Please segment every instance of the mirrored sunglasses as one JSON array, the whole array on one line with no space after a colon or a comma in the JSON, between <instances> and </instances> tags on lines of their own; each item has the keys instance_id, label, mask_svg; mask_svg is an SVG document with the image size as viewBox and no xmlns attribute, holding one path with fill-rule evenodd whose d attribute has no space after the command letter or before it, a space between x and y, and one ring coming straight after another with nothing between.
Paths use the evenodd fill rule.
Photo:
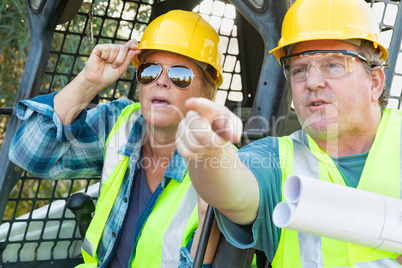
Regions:
<instances>
[{"instance_id":1,"label":"mirrored sunglasses","mask_svg":"<svg viewBox=\"0 0 402 268\"><path fill-rule=\"evenodd\" d=\"M352 72L356 69L356 58L366 62L368 62L366 58L354 51L342 50L315 50L313 51L307 51L281 58L281 62L285 76L288 81L305 81L308 76L311 66L315 67L322 78L337 78Z\"/></svg>"},{"instance_id":2,"label":"mirrored sunglasses","mask_svg":"<svg viewBox=\"0 0 402 268\"><path fill-rule=\"evenodd\" d=\"M171 83L175 86L183 89L188 88L191 84L195 76L190 68L185 66L179 65L171 65L167 70L167 74ZM160 76L164 68L160 64L156 63L142 63L137 69L136 76L139 83L143 85L147 85L156 81Z\"/></svg>"}]
</instances>

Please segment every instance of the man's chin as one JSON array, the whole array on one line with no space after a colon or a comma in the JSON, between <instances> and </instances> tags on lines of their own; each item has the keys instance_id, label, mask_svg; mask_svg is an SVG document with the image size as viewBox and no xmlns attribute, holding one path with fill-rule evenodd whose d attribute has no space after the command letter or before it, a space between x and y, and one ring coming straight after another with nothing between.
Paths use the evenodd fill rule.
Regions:
<instances>
[{"instance_id":1,"label":"man's chin","mask_svg":"<svg viewBox=\"0 0 402 268\"><path fill-rule=\"evenodd\" d=\"M338 124L315 124L311 125L304 125L303 130L313 138L317 138L324 141L338 137Z\"/></svg>"},{"instance_id":2,"label":"man's chin","mask_svg":"<svg viewBox=\"0 0 402 268\"><path fill-rule=\"evenodd\" d=\"M304 122L300 122L301 125L304 131L306 131L310 136L315 137L333 137L338 135L338 121L336 120L316 120L318 121L308 123Z\"/></svg>"}]
</instances>

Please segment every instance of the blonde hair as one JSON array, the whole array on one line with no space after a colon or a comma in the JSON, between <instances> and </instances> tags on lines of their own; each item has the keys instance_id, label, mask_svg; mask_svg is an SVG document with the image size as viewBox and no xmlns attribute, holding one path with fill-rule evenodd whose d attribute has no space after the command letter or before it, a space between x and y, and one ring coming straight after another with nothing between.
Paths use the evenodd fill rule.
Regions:
<instances>
[{"instance_id":1,"label":"blonde hair","mask_svg":"<svg viewBox=\"0 0 402 268\"><path fill-rule=\"evenodd\" d=\"M211 66L209 64L206 69L207 70L202 70L198 65L198 68L200 68L201 77L203 89L205 90L205 97L210 100L214 101L217 93L217 86L214 79L211 77L214 77L214 73L212 73L217 71Z\"/></svg>"}]
</instances>

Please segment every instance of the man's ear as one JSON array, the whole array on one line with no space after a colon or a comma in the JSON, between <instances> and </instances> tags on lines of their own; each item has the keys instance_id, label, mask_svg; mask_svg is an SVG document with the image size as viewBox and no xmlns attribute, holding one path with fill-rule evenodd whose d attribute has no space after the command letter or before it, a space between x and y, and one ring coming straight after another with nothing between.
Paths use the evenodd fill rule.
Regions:
<instances>
[{"instance_id":1,"label":"man's ear","mask_svg":"<svg viewBox=\"0 0 402 268\"><path fill-rule=\"evenodd\" d=\"M374 102L378 101L378 100L381 95L384 88L385 82L385 74L383 70L384 69L379 66L375 67L374 67L371 72L371 100Z\"/></svg>"}]
</instances>

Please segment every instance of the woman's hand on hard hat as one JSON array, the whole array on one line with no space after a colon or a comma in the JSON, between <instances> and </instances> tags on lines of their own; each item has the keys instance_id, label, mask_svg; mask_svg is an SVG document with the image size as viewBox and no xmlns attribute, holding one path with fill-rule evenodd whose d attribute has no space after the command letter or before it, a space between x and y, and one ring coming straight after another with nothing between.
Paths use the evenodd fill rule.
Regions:
<instances>
[{"instance_id":1,"label":"woman's hand on hard hat","mask_svg":"<svg viewBox=\"0 0 402 268\"><path fill-rule=\"evenodd\" d=\"M94 97L105 88L116 81L121 75L127 71L128 67L133 59L139 52L137 40L131 40L124 45L104 44L95 46L90 56L84 69L65 87L54 97L54 102L55 112L63 124L67 125L71 124Z\"/></svg>"},{"instance_id":2,"label":"woman's hand on hard hat","mask_svg":"<svg viewBox=\"0 0 402 268\"><path fill-rule=\"evenodd\" d=\"M138 42L133 39L123 45L113 44L100 44L96 45L92 52L82 73L86 80L91 83L97 84L102 89L115 82L119 77L125 73L134 57L141 52L138 48Z\"/></svg>"},{"instance_id":3,"label":"woman's hand on hard hat","mask_svg":"<svg viewBox=\"0 0 402 268\"><path fill-rule=\"evenodd\" d=\"M203 157L215 156L221 148L232 147L230 143L236 143L240 141L242 130L242 123L240 119L227 108L204 98L191 98L184 103L189 110L184 119L180 122L176 137L177 150L185 159L199 159Z\"/></svg>"}]
</instances>

